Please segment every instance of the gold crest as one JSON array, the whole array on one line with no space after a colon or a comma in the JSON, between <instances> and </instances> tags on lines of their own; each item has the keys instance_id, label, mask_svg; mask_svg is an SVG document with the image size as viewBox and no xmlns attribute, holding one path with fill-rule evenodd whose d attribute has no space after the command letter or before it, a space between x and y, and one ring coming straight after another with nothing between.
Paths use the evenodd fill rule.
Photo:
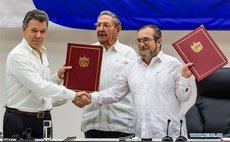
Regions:
<instances>
[{"instance_id":1,"label":"gold crest","mask_svg":"<svg viewBox=\"0 0 230 142\"><path fill-rule=\"evenodd\" d=\"M192 46L191 44L191 46L192 50L197 53L201 51L203 48L202 44L198 41L198 42L195 43L194 41Z\"/></svg>"},{"instance_id":2,"label":"gold crest","mask_svg":"<svg viewBox=\"0 0 230 142\"><path fill-rule=\"evenodd\" d=\"M79 58L79 66L83 68L84 68L88 67L90 58L86 58L85 54L84 56Z\"/></svg>"}]
</instances>

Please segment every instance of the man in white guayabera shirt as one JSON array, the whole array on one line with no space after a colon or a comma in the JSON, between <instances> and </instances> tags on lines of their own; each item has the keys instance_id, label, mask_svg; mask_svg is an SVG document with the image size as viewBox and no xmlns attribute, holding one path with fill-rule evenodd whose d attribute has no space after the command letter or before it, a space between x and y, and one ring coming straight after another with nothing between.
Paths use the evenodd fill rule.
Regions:
<instances>
[{"instance_id":1,"label":"man in white guayabera shirt","mask_svg":"<svg viewBox=\"0 0 230 142\"><path fill-rule=\"evenodd\" d=\"M84 108L82 115L82 123L81 128L84 133L86 138L116 138L128 136L133 135L135 128L135 119L133 109L133 99L131 94L129 93L123 100L117 103L104 105L100 104L91 104ZM103 90L110 87L114 84L117 79L119 72L130 62L137 58L137 54L133 48L129 46L123 44L119 42L118 37L121 31L121 24L120 20L117 15L109 11L102 11L99 15L97 21L95 25L98 42L94 44L103 46L103 55L101 71L100 84L99 90Z\"/></svg>"},{"instance_id":2,"label":"man in white guayabera shirt","mask_svg":"<svg viewBox=\"0 0 230 142\"><path fill-rule=\"evenodd\" d=\"M160 139L166 136L167 122L169 119L171 120L168 135L174 139L180 135L180 120L185 121L185 113L182 109L181 105L190 99L191 95L191 91L190 78L192 74L188 68L194 64L192 63L185 64L182 68L182 64L175 58L168 55L164 54L161 48L162 40L161 31L156 25L147 25L140 28L137 32L137 38L136 43L138 47L141 57L135 61L128 64L121 72L115 85L108 89L98 92L94 92L90 94L82 91L82 96L87 96L89 103L96 104L108 104L120 101L125 97L128 92L132 92L134 103L134 107L136 119L136 136L142 138L149 138ZM186 125L183 125L182 132L183 136L187 137L187 132ZM82 107L81 101L74 103Z\"/></svg>"}]
</instances>

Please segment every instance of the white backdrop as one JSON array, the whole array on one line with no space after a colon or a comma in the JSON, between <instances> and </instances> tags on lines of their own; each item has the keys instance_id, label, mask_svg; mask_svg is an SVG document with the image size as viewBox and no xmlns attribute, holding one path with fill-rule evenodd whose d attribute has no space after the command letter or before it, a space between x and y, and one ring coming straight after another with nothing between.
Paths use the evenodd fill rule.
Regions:
<instances>
[{"instance_id":1,"label":"white backdrop","mask_svg":"<svg viewBox=\"0 0 230 142\"><path fill-rule=\"evenodd\" d=\"M5 65L6 57L10 50L22 40L21 22L25 14L28 10L35 9L31 1L32 0L0 0L0 17L2 18L0 21L0 95L0 131L2 131L2 123L3 119L5 98L4 97L4 79ZM96 36L95 31L72 29L58 26L52 23L48 32L47 39L45 45L48 51L48 57L50 62L51 68L51 72L53 73L57 70L59 66L65 63L66 46L68 42L81 43L86 43L90 44L96 42ZM52 115L54 127L54 138L64 138L68 136L72 136L83 137L83 134L80 129L81 119L81 115L82 109L75 107L70 101L68 103L62 106L57 107L52 110ZM163 43L162 50L166 53L176 57L182 61L171 44L190 31L162 31L163 35ZM230 58L230 31L210 31L211 35L217 43L229 60ZM136 31L122 31L120 37L120 41L133 47L136 49L136 46L134 42L136 37ZM193 91L191 100L188 103L184 104L184 109L185 111L193 104L196 97L196 90L193 76L192 80L193 84ZM230 67L229 63L227 66Z\"/></svg>"},{"instance_id":2,"label":"white backdrop","mask_svg":"<svg viewBox=\"0 0 230 142\"><path fill-rule=\"evenodd\" d=\"M29 10L31 10L35 8L35 6L33 4L32 0L22 0L24 1L18 0L0 0L0 10L1 8L0 15L1 19L0 22L0 27L19 27L21 24L22 18L24 18L25 13Z\"/></svg>"}]
</instances>

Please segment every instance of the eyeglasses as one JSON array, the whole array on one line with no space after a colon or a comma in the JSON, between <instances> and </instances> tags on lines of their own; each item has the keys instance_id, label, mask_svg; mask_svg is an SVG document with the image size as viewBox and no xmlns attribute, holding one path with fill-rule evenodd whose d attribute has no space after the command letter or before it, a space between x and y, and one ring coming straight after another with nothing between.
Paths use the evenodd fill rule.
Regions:
<instances>
[{"instance_id":1,"label":"eyeglasses","mask_svg":"<svg viewBox=\"0 0 230 142\"><path fill-rule=\"evenodd\" d=\"M139 46L140 46L142 42L146 45L147 44L153 40L156 40L154 38L150 38L146 37L142 39L138 39L134 42Z\"/></svg>"},{"instance_id":2,"label":"eyeglasses","mask_svg":"<svg viewBox=\"0 0 230 142\"><path fill-rule=\"evenodd\" d=\"M109 29L113 26L107 23L95 23L94 25L96 29L100 28L101 27L104 29Z\"/></svg>"}]
</instances>

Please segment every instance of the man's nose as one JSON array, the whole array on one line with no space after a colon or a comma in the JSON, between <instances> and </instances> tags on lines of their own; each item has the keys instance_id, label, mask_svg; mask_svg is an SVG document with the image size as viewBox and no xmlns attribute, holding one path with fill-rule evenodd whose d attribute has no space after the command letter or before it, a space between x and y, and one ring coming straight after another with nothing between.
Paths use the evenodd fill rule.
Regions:
<instances>
[{"instance_id":1,"label":"man's nose","mask_svg":"<svg viewBox=\"0 0 230 142\"><path fill-rule=\"evenodd\" d=\"M42 35L40 31L39 30L36 34L36 37L41 37L41 35Z\"/></svg>"}]
</instances>

